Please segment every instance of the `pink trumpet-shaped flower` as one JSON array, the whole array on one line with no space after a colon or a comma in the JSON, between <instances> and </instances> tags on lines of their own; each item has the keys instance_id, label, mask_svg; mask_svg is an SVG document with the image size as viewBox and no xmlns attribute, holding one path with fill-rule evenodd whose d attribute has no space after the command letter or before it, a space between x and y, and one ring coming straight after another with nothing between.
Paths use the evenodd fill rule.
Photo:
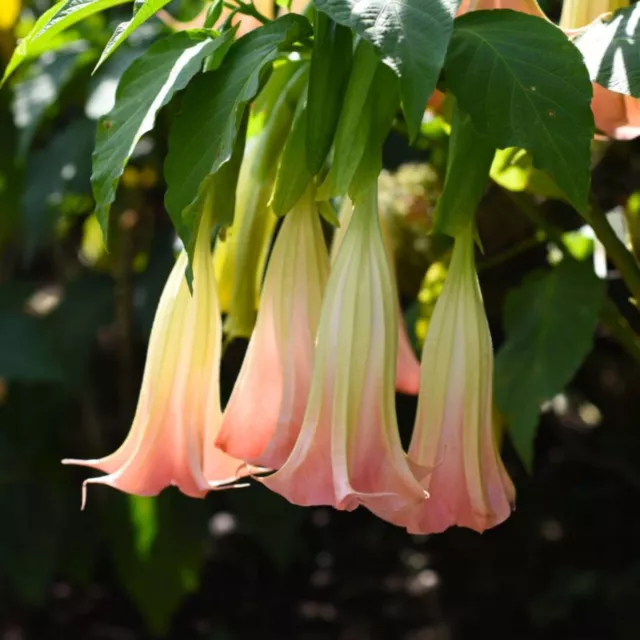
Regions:
<instances>
[{"instance_id":1,"label":"pink trumpet-shaped flower","mask_svg":"<svg viewBox=\"0 0 640 640\"><path fill-rule=\"evenodd\" d=\"M397 391L410 395L417 395L420 383L420 364L411 345L399 304L397 308L399 329L395 387ZM340 224L335 233L331 250L332 263L338 255L338 251L350 222L353 211L353 204L349 198L345 196L340 212ZM391 269L393 283L395 288L396 277L394 256L390 238L386 232L383 217L380 222Z\"/></svg>"},{"instance_id":2,"label":"pink trumpet-shaped flower","mask_svg":"<svg viewBox=\"0 0 640 640\"><path fill-rule=\"evenodd\" d=\"M330 505L343 510L352 510L361 504L386 519L393 511L424 501L426 494L413 476L401 447L395 413L394 379L398 330L395 294L377 212L377 188L374 183L357 198L352 219L330 273L321 313L310 393L300 434L291 454L279 471L261 480L266 486L298 505Z\"/></svg>"},{"instance_id":3,"label":"pink trumpet-shaped flower","mask_svg":"<svg viewBox=\"0 0 640 640\"><path fill-rule=\"evenodd\" d=\"M162 293L152 328L144 374L137 408L130 432L121 447L107 457L91 460L63 460L64 464L75 464L95 468L108 475L86 480L83 489L83 505L87 484L104 484L129 493L144 496L156 495L167 486L173 485L188 496L203 497L208 490L237 479L242 463L213 447L221 420L219 389L219 372L222 330L210 246L210 219L203 215L193 256L193 295L189 290L185 276L188 256L182 251L173 269Z\"/></svg>"},{"instance_id":4,"label":"pink trumpet-shaped flower","mask_svg":"<svg viewBox=\"0 0 640 640\"><path fill-rule=\"evenodd\" d=\"M514 488L499 456L493 428L492 401L493 355L490 335L474 264L474 235L471 227L456 238L452 259L446 282L431 319L422 355L422 376L416 420L408 455L416 469L423 469L422 485L433 497L423 505L397 514L393 521L404 526L412 533L437 533L457 524L481 532L504 521L511 512L515 496Z\"/></svg>"},{"instance_id":5,"label":"pink trumpet-shaped flower","mask_svg":"<svg viewBox=\"0 0 640 640\"><path fill-rule=\"evenodd\" d=\"M278 468L289 456L300 431L308 397L315 350L315 339L329 267L328 255L312 189L311 188L285 217L268 264L257 320L238 379L224 413L222 424L216 443L221 449L234 456L263 467Z\"/></svg>"}]
</instances>

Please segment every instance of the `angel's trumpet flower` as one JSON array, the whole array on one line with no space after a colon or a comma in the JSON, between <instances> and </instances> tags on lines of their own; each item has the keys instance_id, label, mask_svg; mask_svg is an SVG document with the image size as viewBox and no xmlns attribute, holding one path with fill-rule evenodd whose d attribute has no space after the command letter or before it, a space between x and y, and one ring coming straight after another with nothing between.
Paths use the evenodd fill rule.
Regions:
<instances>
[{"instance_id":1,"label":"angel's trumpet flower","mask_svg":"<svg viewBox=\"0 0 640 640\"><path fill-rule=\"evenodd\" d=\"M399 305L397 306L399 328L396 379L396 391L414 396L418 393L420 381L420 365L409 339ZM336 257L340 246L352 217L353 205L349 198L345 196L340 212L340 224L335 233L331 250L332 262ZM388 233L385 233L384 221L382 217L380 221L386 248L388 253L394 287L396 279L394 257Z\"/></svg>"},{"instance_id":2,"label":"angel's trumpet flower","mask_svg":"<svg viewBox=\"0 0 640 640\"><path fill-rule=\"evenodd\" d=\"M201 497L211 489L236 480L243 463L215 448L214 444L220 425L219 372L221 349L221 320L210 248L211 216L204 215L199 229L193 256L193 294L189 290L185 274L188 261L185 251L179 256L162 293L152 328L143 379L137 408L130 432L121 447L109 456L92 460L64 460L64 464L77 464L103 471L106 475L85 480L83 492L83 505L87 484L104 484L135 495L152 496L171 484L191 497Z\"/></svg>"},{"instance_id":3,"label":"angel's trumpet flower","mask_svg":"<svg viewBox=\"0 0 640 640\"><path fill-rule=\"evenodd\" d=\"M433 313L422 354L422 376L416 420L408 455L415 468L422 471L421 484L432 496L422 506L397 514L393 521L404 526L412 533L436 533L455 525L471 528L480 532L505 520L511 512L515 496L513 485L501 461L494 435L492 401L493 358L491 338L474 265L474 230L470 227L456 238L452 259L446 281Z\"/></svg>"},{"instance_id":4,"label":"angel's trumpet flower","mask_svg":"<svg viewBox=\"0 0 640 640\"><path fill-rule=\"evenodd\" d=\"M594 82L593 91L592 110L594 115L596 128L611 138L622 140L629 140L640 136L640 102L637 98L612 91ZM561 28L569 34L573 34L581 28L587 26L603 14L629 6L629 0L564 0L560 23Z\"/></svg>"},{"instance_id":5,"label":"angel's trumpet flower","mask_svg":"<svg viewBox=\"0 0 640 640\"><path fill-rule=\"evenodd\" d=\"M292 453L279 471L263 479L263 483L293 503L301 505L330 505L343 510L352 510L361 504L385 519L397 509L423 502L426 494L411 472L400 442L395 412L394 383L398 334L396 297L377 212L377 187L375 183L362 191L356 200L353 215L330 273L320 318L311 388L301 431Z\"/></svg>"},{"instance_id":6,"label":"angel's trumpet flower","mask_svg":"<svg viewBox=\"0 0 640 640\"><path fill-rule=\"evenodd\" d=\"M315 351L315 339L329 267L328 255L312 188L285 217L269 260L257 320L242 367L225 410L217 445L231 455L263 467L278 468L290 454L300 430L307 402Z\"/></svg>"}]
</instances>

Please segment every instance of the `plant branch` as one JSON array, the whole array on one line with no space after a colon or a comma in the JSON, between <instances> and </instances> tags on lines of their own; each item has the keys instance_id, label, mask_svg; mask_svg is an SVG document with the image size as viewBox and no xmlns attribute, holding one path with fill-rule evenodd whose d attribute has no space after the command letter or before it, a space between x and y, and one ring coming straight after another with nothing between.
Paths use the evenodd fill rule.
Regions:
<instances>
[{"instance_id":1,"label":"plant branch","mask_svg":"<svg viewBox=\"0 0 640 640\"><path fill-rule=\"evenodd\" d=\"M616 267L630 292L636 301L640 301L640 266L633 255L618 237L608 221L606 215L598 205L592 200L590 204L589 213L587 220L605 249L607 255Z\"/></svg>"}]
</instances>

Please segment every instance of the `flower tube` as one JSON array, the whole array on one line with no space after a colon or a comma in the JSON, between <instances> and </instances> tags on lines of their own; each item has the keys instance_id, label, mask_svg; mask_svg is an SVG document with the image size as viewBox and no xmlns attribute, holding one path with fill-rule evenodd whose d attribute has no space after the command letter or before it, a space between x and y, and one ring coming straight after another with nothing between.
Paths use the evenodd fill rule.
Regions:
<instances>
[{"instance_id":1,"label":"flower tube","mask_svg":"<svg viewBox=\"0 0 640 640\"><path fill-rule=\"evenodd\" d=\"M492 402L493 356L491 338L475 269L473 226L469 227L456 237L451 263L443 290L436 304L424 345L422 357L422 377L415 425L408 455L415 468L422 470L421 483L432 497L424 505L396 515L394 522L406 526L410 533L438 533L455 524L481 532L504 521L510 515L515 497L514 487L500 459L494 434Z\"/></svg>"},{"instance_id":2,"label":"flower tube","mask_svg":"<svg viewBox=\"0 0 640 640\"><path fill-rule=\"evenodd\" d=\"M323 295L329 271L329 260L313 191L311 187L304 196L286 216L274 245L267 269L257 320L242 367L225 410L221 428L216 443L223 450L234 456L263 467L278 468L290 454L300 430L307 402L315 351L315 341Z\"/></svg>"},{"instance_id":3,"label":"flower tube","mask_svg":"<svg viewBox=\"0 0 640 640\"><path fill-rule=\"evenodd\" d=\"M202 497L211 489L236 480L243 463L214 448L214 441L220 426L219 372L221 345L221 321L210 249L211 215L203 215L196 242L193 259L193 294L189 290L185 275L188 259L184 250L179 256L162 293L152 328L139 400L130 432L121 447L109 456L92 460L67 459L62 463L82 465L102 471L107 475L85 480L83 487L83 506L88 484L104 484L128 493L152 497L171 484L190 497Z\"/></svg>"},{"instance_id":4,"label":"flower tube","mask_svg":"<svg viewBox=\"0 0 640 640\"><path fill-rule=\"evenodd\" d=\"M413 350L402 316L401 310L398 303L397 307L399 332L398 337L398 345L395 386L397 391L410 395L417 395L420 382L420 364ZM345 196L340 211L340 226L336 229L331 250L331 257L334 261L351 220L353 209L353 204L349 198ZM391 269L392 279L395 288L396 277L394 256L389 235L385 231L384 218L380 218L380 223Z\"/></svg>"},{"instance_id":5,"label":"flower tube","mask_svg":"<svg viewBox=\"0 0 640 640\"><path fill-rule=\"evenodd\" d=\"M394 383L398 334L396 299L377 212L377 187L375 183L362 192L356 201L353 216L330 273L321 313L310 393L300 434L291 454L279 471L261 480L268 487L297 505L330 505L342 510L352 510L361 504L385 519L396 510L424 501L426 494L412 474L401 446L395 414Z\"/></svg>"}]
</instances>

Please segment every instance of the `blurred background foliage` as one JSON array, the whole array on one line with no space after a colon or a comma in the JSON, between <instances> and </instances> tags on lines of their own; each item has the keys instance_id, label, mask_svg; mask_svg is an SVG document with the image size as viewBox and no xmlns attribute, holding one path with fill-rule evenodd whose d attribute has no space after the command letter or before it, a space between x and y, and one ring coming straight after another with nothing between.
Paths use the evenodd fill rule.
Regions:
<instances>
[{"instance_id":1,"label":"blurred background foliage","mask_svg":"<svg viewBox=\"0 0 640 640\"><path fill-rule=\"evenodd\" d=\"M296 508L262 488L213 493L201 502L168 490L156 499L133 498L104 488L91 488L86 512L80 512L80 485L85 472L61 467L62 457L97 457L116 448L130 425L156 303L173 261L175 237L163 204L162 169L169 117L179 106L179 97L160 113L158 127L139 144L122 182L113 211L110 250L106 252L92 208L90 172L97 119L111 109L119 76L166 28L158 19L147 22L94 76L91 71L112 31L130 12L129 5L90 17L57 37L56 49L24 66L0 94L0 639L9 640L47 639L124 640L164 636L178 639L305 638L444 640L475 637L480 630L497 638L603 640L636 640L640 634L640 556L636 553L640 522L636 509L640 496L640 348L630 329L640 330L638 316L615 272L604 264L604 281L592 275L593 242L549 180L532 169L528 157L511 149L498 155L492 173L496 181L483 200L479 219L484 251L478 268L498 352L496 390L499 407L518 427L505 441L505 459L519 491L517 511L507 523L481 536L461 529L432 537L410 536L361 510L352 514ZM447 245L426 236L446 165L446 123L439 117L425 120L418 144L410 150L398 132L389 139L381 184L385 215L396 249L398 275L407 324L418 349L446 271ZM640 161L639 144L598 144L593 193L604 210L620 208L637 243ZM6 63L17 41L50 4L47 0L3 0L0 9L0 68ZM223 399L228 397L246 345L236 340L223 360ZM179 20L191 20L203 8L200 0L175 0L166 9ZM398 411L405 440L412 425L415 399L399 396ZM510 342L525 346L514 360ZM540 325L557 339L541 339ZM544 5L557 14L558 2Z\"/></svg>"}]
</instances>

